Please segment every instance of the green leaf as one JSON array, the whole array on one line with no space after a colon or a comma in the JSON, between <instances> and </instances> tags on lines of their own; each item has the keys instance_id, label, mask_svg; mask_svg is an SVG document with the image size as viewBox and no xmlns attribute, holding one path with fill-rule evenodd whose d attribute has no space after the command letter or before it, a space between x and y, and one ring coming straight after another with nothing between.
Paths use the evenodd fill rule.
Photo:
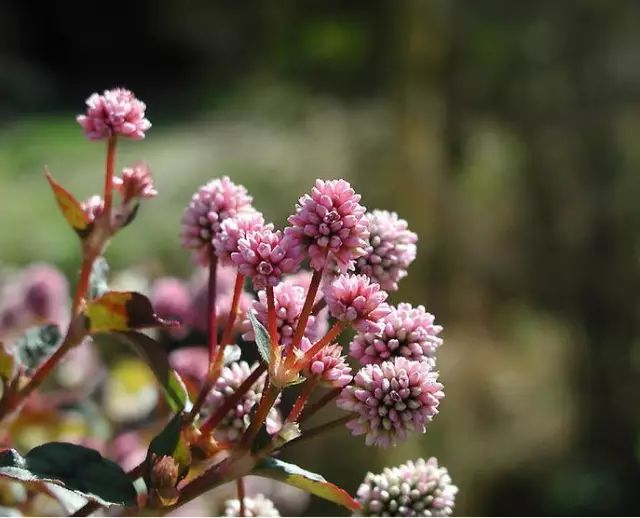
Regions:
<instances>
[{"instance_id":1,"label":"green leaf","mask_svg":"<svg viewBox=\"0 0 640 518\"><path fill-rule=\"evenodd\" d=\"M145 476L145 480L148 484L152 460L154 455L159 458L165 456L169 456L175 459L179 466L179 479L181 479L187 474L191 461L191 455L189 446L184 439L181 432L182 428L183 417L183 413L178 413L171 419L165 427L151 442L148 449L146 461L147 463L147 470Z\"/></svg>"},{"instance_id":2,"label":"green leaf","mask_svg":"<svg viewBox=\"0 0 640 518\"><path fill-rule=\"evenodd\" d=\"M253 311L248 311L247 314L254 330L255 340L259 354L265 363L269 364L270 354L270 339L267 331L263 325L258 321Z\"/></svg>"},{"instance_id":3,"label":"green leaf","mask_svg":"<svg viewBox=\"0 0 640 518\"><path fill-rule=\"evenodd\" d=\"M110 270L108 263L104 257L98 257L93 264L90 278L89 293L89 298L90 300L98 298L105 294L108 290L107 278Z\"/></svg>"},{"instance_id":4,"label":"green leaf","mask_svg":"<svg viewBox=\"0 0 640 518\"><path fill-rule=\"evenodd\" d=\"M16 450L10 449L0 452L0 476L20 481L27 484L51 483L65 488L81 496L105 506L115 505L136 506L136 492L132 483L119 465L103 457L95 450L74 444L59 442L52 442L35 447L23 458Z\"/></svg>"},{"instance_id":5,"label":"green leaf","mask_svg":"<svg viewBox=\"0 0 640 518\"><path fill-rule=\"evenodd\" d=\"M117 332L112 335L120 339L131 348L148 364L164 391L169 405L174 412L178 412L182 410L190 411L192 405L186 388L182 380L176 371L170 367L168 357L163 347L154 340L146 335L138 332L128 331L130 332Z\"/></svg>"},{"instance_id":6,"label":"green leaf","mask_svg":"<svg viewBox=\"0 0 640 518\"><path fill-rule=\"evenodd\" d=\"M91 222L89 215L83 210L79 201L56 181L53 178L49 171L45 171L46 177L52 189L60 210L67 221L80 237L83 238L90 234L93 227L93 222Z\"/></svg>"},{"instance_id":7,"label":"green leaf","mask_svg":"<svg viewBox=\"0 0 640 518\"><path fill-rule=\"evenodd\" d=\"M30 369L34 369L48 356L56 349L61 339L61 334L58 326L53 324L37 327L32 327L26 330L22 337L14 344L14 349L17 354L17 358L21 364Z\"/></svg>"},{"instance_id":8,"label":"green leaf","mask_svg":"<svg viewBox=\"0 0 640 518\"><path fill-rule=\"evenodd\" d=\"M325 480L321 475L310 472L292 464L271 457L263 460L257 464L252 472L253 475L269 478L283 482L306 491L317 496L343 506L353 511L360 509L360 504L354 499L344 490L333 484Z\"/></svg>"},{"instance_id":9,"label":"green leaf","mask_svg":"<svg viewBox=\"0 0 640 518\"><path fill-rule=\"evenodd\" d=\"M165 326L169 327L179 324L176 322L164 320L156 315L148 298L137 292L108 291L98 298L89 302L85 310L88 332L92 334L108 331L126 331L134 329Z\"/></svg>"}]
</instances>

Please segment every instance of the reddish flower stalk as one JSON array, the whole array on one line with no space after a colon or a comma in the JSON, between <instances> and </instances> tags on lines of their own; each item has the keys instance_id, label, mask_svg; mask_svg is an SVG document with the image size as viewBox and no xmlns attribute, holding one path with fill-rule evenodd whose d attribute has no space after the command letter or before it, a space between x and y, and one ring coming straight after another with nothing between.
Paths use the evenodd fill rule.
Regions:
<instances>
[{"instance_id":1,"label":"reddish flower stalk","mask_svg":"<svg viewBox=\"0 0 640 518\"><path fill-rule=\"evenodd\" d=\"M309 363L315 354L316 354L324 347L332 342L341 334L346 324L342 321L337 321L329 330L325 336L316 343L307 351L302 359L297 362L296 366L301 369Z\"/></svg>"},{"instance_id":2,"label":"reddish flower stalk","mask_svg":"<svg viewBox=\"0 0 640 518\"><path fill-rule=\"evenodd\" d=\"M246 516L245 501L245 490L243 477L239 477L236 482L237 490L237 496L240 505L240 509L239 516L242 517Z\"/></svg>"},{"instance_id":3,"label":"reddish flower stalk","mask_svg":"<svg viewBox=\"0 0 640 518\"><path fill-rule=\"evenodd\" d=\"M114 172L115 156L117 137L114 135L108 138L108 143L106 163L105 185L104 190L104 217L106 222L110 225L110 221L113 193L113 184Z\"/></svg>"},{"instance_id":4,"label":"reddish flower stalk","mask_svg":"<svg viewBox=\"0 0 640 518\"><path fill-rule=\"evenodd\" d=\"M267 303L268 309L268 331L271 341L270 356L271 354L270 360L272 364L275 360L275 350L278 344L277 327L277 320L275 306L274 290L272 285L268 285L266 288Z\"/></svg>"},{"instance_id":5,"label":"reddish flower stalk","mask_svg":"<svg viewBox=\"0 0 640 518\"><path fill-rule=\"evenodd\" d=\"M305 421L314 415L328 404L338 397L340 395L342 388L335 388L326 394L316 402L309 407L307 409L303 414L299 422Z\"/></svg>"},{"instance_id":6,"label":"reddish flower stalk","mask_svg":"<svg viewBox=\"0 0 640 518\"><path fill-rule=\"evenodd\" d=\"M89 285L91 272L94 260L93 254L89 255L85 253L85 257L83 259L80 273L77 287L76 288L73 300L71 312L72 318L78 315L81 304L87 293Z\"/></svg>"},{"instance_id":7,"label":"reddish flower stalk","mask_svg":"<svg viewBox=\"0 0 640 518\"><path fill-rule=\"evenodd\" d=\"M322 270L314 270L309 287L306 299L292 339L291 350L299 347L306 327L320 283L322 279ZM295 360L294 355L288 355L285 364L288 367L292 367Z\"/></svg>"},{"instance_id":8,"label":"reddish flower stalk","mask_svg":"<svg viewBox=\"0 0 640 518\"><path fill-rule=\"evenodd\" d=\"M310 378L302 385L301 390L285 422L295 422L298 418L302 412L314 388L316 387L318 379L317 377Z\"/></svg>"},{"instance_id":9,"label":"reddish flower stalk","mask_svg":"<svg viewBox=\"0 0 640 518\"><path fill-rule=\"evenodd\" d=\"M216 255L211 250L209 265L208 298L208 314L209 312L208 328L209 367L212 368L214 363L217 350L217 323L216 300L216 282L217 266L218 260Z\"/></svg>"},{"instance_id":10,"label":"reddish flower stalk","mask_svg":"<svg viewBox=\"0 0 640 518\"><path fill-rule=\"evenodd\" d=\"M266 371L266 364L260 364L245 380L240 386L225 402L218 410L208 418L200 428L203 435L211 433L220 422L237 403L247 391L251 388L261 375Z\"/></svg>"},{"instance_id":11,"label":"reddish flower stalk","mask_svg":"<svg viewBox=\"0 0 640 518\"><path fill-rule=\"evenodd\" d=\"M252 443L259 431L266 421L267 417L279 394L280 390L274 385L269 383L269 379L267 378L261 400L250 424L243 436L240 442L241 448L245 449L249 449Z\"/></svg>"},{"instance_id":12,"label":"reddish flower stalk","mask_svg":"<svg viewBox=\"0 0 640 518\"><path fill-rule=\"evenodd\" d=\"M229 313L219 346L212 371L213 371L212 377L214 380L217 378L224 359L224 351L226 346L230 344L234 327L238 312L238 308L244 281L244 276L239 271L236 276L232 301Z\"/></svg>"}]
</instances>

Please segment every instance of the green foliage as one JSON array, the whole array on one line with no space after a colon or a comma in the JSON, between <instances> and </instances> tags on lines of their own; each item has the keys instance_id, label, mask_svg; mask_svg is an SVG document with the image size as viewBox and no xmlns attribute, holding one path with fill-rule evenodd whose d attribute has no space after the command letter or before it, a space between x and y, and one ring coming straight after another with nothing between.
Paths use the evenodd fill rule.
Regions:
<instances>
[{"instance_id":1,"label":"green foliage","mask_svg":"<svg viewBox=\"0 0 640 518\"><path fill-rule=\"evenodd\" d=\"M32 449L24 458L16 451L11 449L0 452L0 476L28 484L51 483L65 488L90 500L105 506L115 505L128 506L136 506L136 492L132 483L119 465L103 457L95 450L74 444L58 442L44 444Z\"/></svg>"}]
</instances>

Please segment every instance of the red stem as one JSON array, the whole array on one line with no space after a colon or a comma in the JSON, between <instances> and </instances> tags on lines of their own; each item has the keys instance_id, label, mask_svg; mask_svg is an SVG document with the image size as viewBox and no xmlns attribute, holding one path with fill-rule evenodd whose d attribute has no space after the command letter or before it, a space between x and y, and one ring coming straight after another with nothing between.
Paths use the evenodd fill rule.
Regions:
<instances>
[{"instance_id":1,"label":"red stem","mask_svg":"<svg viewBox=\"0 0 640 518\"><path fill-rule=\"evenodd\" d=\"M244 275L238 272L237 271L232 302L229 313L216 356L212 371L211 378L215 380L218 376L220 370L224 359L224 351L226 346L230 344L236 319L238 314L238 308L244 281Z\"/></svg>"},{"instance_id":2,"label":"red stem","mask_svg":"<svg viewBox=\"0 0 640 518\"><path fill-rule=\"evenodd\" d=\"M224 404L216 410L216 412L209 417L200 428L200 431L205 435L211 433L220 422L237 403L247 391L251 388L261 375L266 371L266 364L261 364L254 369L254 370L231 396L225 400Z\"/></svg>"},{"instance_id":3,"label":"red stem","mask_svg":"<svg viewBox=\"0 0 640 518\"><path fill-rule=\"evenodd\" d=\"M286 422L294 422L298 419L308 400L308 399L316 385L318 380L316 376L310 378L304 383L298 396L287 418L286 417Z\"/></svg>"},{"instance_id":4,"label":"red stem","mask_svg":"<svg viewBox=\"0 0 640 518\"><path fill-rule=\"evenodd\" d=\"M71 313L72 317L78 316L82 301L86 296L88 291L91 273L94 260L93 254L90 255L85 253L83 259L77 287L74 295Z\"/></svg>"},{"instance_id":5,"label":"red stem","mask_svg":"<svg viewBox=\"0 0 640 518\"><path fill-rule=\"evenodd\" d=\"M106 162L105 182L104 189L104 215L106 221L110 227L111 217L111 213L113 193L113 180L117 138L116 136L113 136L108 139L108 144Z\"/></svg>"},{"instance_id":6,"label":"red stem","mask_svg":"<svg viewBox=\"0 0 640 518\"><path fill-rule=\"evenodd\" d=\"M237 494L240 505L239 516L244 517L246 516L245 503L244 498L245 500L245 490L243 477L239 477L236 482L237 490Z\"/></svg>"},{"instance_id":7,"label":"red stem","mask_svg":"<svg viewBox=\"0 0 640 518\"><path fill-rule=\"evenodd\" d=\"M337 321L329 330L326 335L313 345L310 349L306 351L304 357L296 363L296 368L302 369L319 351L337 338L344 329L344 323L341 321Z\"/></svg>"},{"instance_id":8,"label":"red stem","mask_svg":"<svg viewBox=\"0 0 640 518\"><path fill-rule=\"evenodd\" d=\"M291 344L291 350L295 350L295 348L299 347L307 324L322 277L322 270L314 270L305 302L294 333ZM287 356L285 364L288 368L292 367L295 360L295 355L291 354Z\"/></svg>"},{"instance_id":9,"label":"red stem","mask_svg":"<svg viewBox=\"0 0 640 518\"><path fill-rule=\"evenodd\" d=\"M270 352L270 363L273 365L275 361L276 353L276 348L278 344L277 327L277 319L275 305L274 291L273 286L267 286L266 290L268 313L268 318L267 325L271 343Z\"/></svg>"},{"instance_id":10,"label":"red stem","mask_svg":"<svg viewBox=\"0 0 640 518\"><path fill-rule=\"evenodd\" d=\"M279 389L269 383L269 380L267 379L258 408L249 426L245 432L240 442L241 448L248 449L261 428L265 423L268 415L279 394Z\"/></svg>"},{"instance_id":11,"label":"red stem","mask_svg":"<svg viewBox=\"0 0 640 518\"><path fill-rule=\"evenodd\" d=\"M218 258L215 254L212 246L210 246L209 274L208 289L208 336L209 358L209 370L211 370L215 360L217 345L217 322L216 299L216 282Z\"/></svg>"},{"instance_id":12,"label":"red stem","mask_svg":"<svg viewBox=\"0 0 640 518\"><path fill-rule=\"evenodd\" d=\"M335 388L326 394L305 411L300 420L300 422L304 421L308 419L314 415L328 404L338 397L341 392L342 388Z\"/></svg>"},{"instance_id":13,"label":"red stem","mask_svg":"<svg viewBox=\"0 0 640 518\"><path fill-rule=\"evenodd\" d=\"M312 309L311 314L315 316L319 314L320 311L325 308L327 304L325 299L321 298L319 301L314 304Z\"/></svg>"}]
</instances>

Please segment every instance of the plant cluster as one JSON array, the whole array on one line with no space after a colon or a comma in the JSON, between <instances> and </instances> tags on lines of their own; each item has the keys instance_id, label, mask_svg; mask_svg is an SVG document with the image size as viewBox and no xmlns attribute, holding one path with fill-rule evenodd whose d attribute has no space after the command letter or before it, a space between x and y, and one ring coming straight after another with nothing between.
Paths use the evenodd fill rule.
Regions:
<instances>
[{"instance_id":1,"label":"plant cluster","mask_svg":"<svg viewBox=\"0 0 640 518\"><path fill-rule=\"evenodd\" d=\"M76 118L90 140L107 141L104 192L81 203L46 171L46 177L65 219L80 238L82 262L74 294L66 312L67 281L53 268L39 264L24 272L19 285L0 307L0 331L5 340L0 352L0 412L6 449L0 453L0 476L54 496L77 516L88 515L102 507L122 506L126 513L170 513L210 490L231 481L237 485L237 498L225 502L224 516L280 516L268 494L246 495L245 478L252 475L280 481L367 516L443 516L452 514L457 488L435 458L420 459L367 476L354 497L321 476L280 459L280 453L294 445L342 425L373 447L393 447L413 433L425 433L445 394L436 369L437 349L442 345L441 328L423 306L387 304L388 292L397 290L416 254L417 237L396 213L365 209L359 196L346 180L320 180L299 199L285 229L278 229L254 208L248 191L227 177L215 178L196 190L182 217L181 242L202 269L191 282L169 277L156 280L147 296L136 291L110 290L104 254L111 239L135 219L140 204L157 195L148 166L140 162L114 172L118 139L143 139L151 124L145 114L146 106L129 91L121 88L90 96L85 114ZM118 464L88 443L51 442L38 445L23 455L15 449L10 427L31 406L41 384L54 372L66 383L76 375L61 362L92 343L115 341L129 345L147 363L166 397L151 402L163 424L153 435L138 462L118 455ZM310 427L309 419L332 404L344 412L339 418ZM195 333L206 341L206 347L178 347L169 354L163 340L180 343ZM351 330L355 333L345 351L339 339ZM124 432L118 439L123 451L133 439ZM251 364L247 348L257 349L257 361ZM295 393L293 404L285 404L287 394ZM125 415L133 408L120 408Z\"/></svg>"}]
</instances>

